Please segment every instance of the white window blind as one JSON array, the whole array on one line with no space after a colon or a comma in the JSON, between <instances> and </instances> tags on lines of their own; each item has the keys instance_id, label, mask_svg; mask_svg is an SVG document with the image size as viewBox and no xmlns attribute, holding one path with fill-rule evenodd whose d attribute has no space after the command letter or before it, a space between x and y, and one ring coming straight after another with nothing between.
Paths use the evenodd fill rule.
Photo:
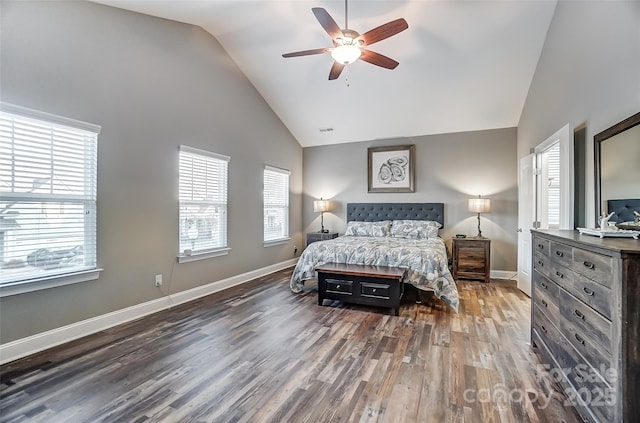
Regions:
<instances>
[{"instance_id":1,"label":"white window blind","mask_svg":"<svg viewBox=\"0 0 640 423\"><path fill-rule=\"evenodd\" d=\"M179 218L180 239L179 244L180 256L188 256L216 251L227 247L227 199L228 167L229 157L185 146L180 146L179 161L179 205L180 209Z\"/></svg>"},{"instance_id":2,"label":"white window blind","mask_svg":"<svg viewBox=\"0 0 640 423\"><path fill-rule=\"evenodd\" d=\"M97 139L101 127L3 103L0 113L0 284L4 285L56 276L60 276L96 268L96 199Z\"/></svg>"},{"instance_id":3,"label":"white window blind","mask_svg":"<svg viewBox=\"0 0 640 423\"><path fill-rule=\"evenodd\" d=\"M265 166L264 173L263 201L264 231L264 242L270 242L287 239L289 235L289 171L269 166Z\"/></svg>"},{"instance_id":4,"label":"white window blind","mask_svg":"<svg viewBox=\"0 0 640 423\"><path fill-rule=\"evenodd\" d=\"M548 228L560 228L560 144L556 143L545 152L546 156L547 174L547 188L548 210Z\"/></svg>"}]
</instances>

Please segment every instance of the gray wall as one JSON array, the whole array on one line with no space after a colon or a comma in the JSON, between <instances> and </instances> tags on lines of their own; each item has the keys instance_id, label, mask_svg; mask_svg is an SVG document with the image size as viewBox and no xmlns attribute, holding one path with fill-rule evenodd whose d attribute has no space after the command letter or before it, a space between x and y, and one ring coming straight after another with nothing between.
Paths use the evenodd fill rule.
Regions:
<instances>
[{"instance_id":1,"label":"gray wall","mask_svg":"<svg viewBox=\"0 0 640 423\"><path fill-rule=\"evenodd\" d=\"M483 235L492 239L491 252L491 268L495 270L515 271L517 267L516 257L517 239L517 191L516 128L502 129L352 143L339 145L304 148L303 225L305 231L318 231L320 227L320 216L313 212L313 200L323 197L334 201L335 210L325 214L325 227L343 234L346 227L346 202L445 202L445 228L440 232L450 249L450 237L460 232L473 236L477 235L477 215L467 212L467 200L479 194L492 199L492 212L481 217L481 226ZM416 144L416 193L367 193L367 148L375 146Z\"/></svg>"},{"instance_id":2,"label":"gray wall","mask_svg":"<svg viewBox=\"0 0 640 423\"><path fill-rule=\"evenodd\" d=\"M2 101L101 125L98 158L98 265L105 270L98 280L0 299L0 342L3 343L277 263L293 258L293 245L301 245L302 149L215 39L200 28L86 2L19 2L1 1L0 37L2 41L0 61ZM179 143L231 156L229 176L229 256L176 265L178 244L177 157ZM262 242L262 172L264 163L291 170L291 243L264 249ZM154 287L154 274L164 274L163 289Z\"/></svg>"},{"instance_id":3,"label":"gray wall","mask_svg":"<svg viewBox=\"0 0 640 423\"><path fill-rule=\"evenodd\" d=\"M525 104L518 127L518 158L527 155L530 149L546 139L568 122L572 129L584 125L587 133L586 182L587 223L595 222L593 170L593 136L614 124L640 111L640 2L636 1L560 1L557 6Z\"/></svg>"}]
</instances>

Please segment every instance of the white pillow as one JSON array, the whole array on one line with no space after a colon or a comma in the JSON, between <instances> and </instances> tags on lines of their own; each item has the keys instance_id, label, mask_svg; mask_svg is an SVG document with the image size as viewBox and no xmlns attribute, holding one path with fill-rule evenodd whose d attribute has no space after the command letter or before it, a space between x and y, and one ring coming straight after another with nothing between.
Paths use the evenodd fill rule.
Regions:
<instances>
[{"instance_id":1,"label":"white pillow","mask_svg":"<svg viewBox=\"0 0 640 423\"><path fill-rule=\"evenodd\" d=\"M386 220L384 221L371 222L359 221L349 221L344 235L351 236L362 236L385 237L390 235L391 221Z\"/></svg>"},{"instance_id":2,"label":"white pillow","mask_svg":"<svg viewBox=\"0 0 640 423\"><path fill-rule=\"evenodd\" d=\"M438 231L442 226L439 222L435 221L413 220L394 220L392 223L391 232L391 236L400 238L419 239L424 239L436 237L438 236Z\"/></svg>"}]
</instances>

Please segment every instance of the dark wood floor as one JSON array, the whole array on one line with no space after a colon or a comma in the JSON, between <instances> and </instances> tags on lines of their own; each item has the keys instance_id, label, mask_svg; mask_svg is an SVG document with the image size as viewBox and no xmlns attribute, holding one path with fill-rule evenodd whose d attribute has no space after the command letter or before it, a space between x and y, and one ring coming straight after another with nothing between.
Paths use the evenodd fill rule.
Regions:
<instances>
[{"instance_id":1,"label":"dark wood floor","mask_svg":"<svg viewBox=\"0 0 640 423\"><path fill-rule=\"evenodd\" d=\"M335 304L323 307L316 305L316 292L300 296L289 292L290 269L239 287L132 322L1 367L0 420L4 422L24 421L45 422L445 422L579 422L574 409L562 405L563 397L548 390L548 378L529 347L530 300L511 283L460 282L461 310L458 315L434 298L421 304L403 303L400 317L390 316L390 310Z\"/></svg>"}]
</instances>

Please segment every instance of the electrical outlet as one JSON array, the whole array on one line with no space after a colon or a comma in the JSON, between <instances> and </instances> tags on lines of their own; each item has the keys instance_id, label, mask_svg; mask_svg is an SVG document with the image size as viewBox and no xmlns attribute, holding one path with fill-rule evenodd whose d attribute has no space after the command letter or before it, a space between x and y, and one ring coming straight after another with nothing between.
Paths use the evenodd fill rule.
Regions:
<instances>
[{"instance_id":1,"label":"electrical outlet","mask_svg":"<svg viewBox=\"0 0 640 423\"><path fill-rule=\"evenodd\" d=\"M159 275L155 275L155 285L156 287L160 287L162 284L162 274L157 274Z\"/></svg>"},{"instance_id":2,"label":"electrical outlet","mask_svg":"<svg viewBox=\"0 0 640 423\"><path fill-rule=\"evenodd\" d=\"M297 250L297 246L292 247L294 248L294 255L297 254L298 248Z\"/></svg>"}]
</instances>

